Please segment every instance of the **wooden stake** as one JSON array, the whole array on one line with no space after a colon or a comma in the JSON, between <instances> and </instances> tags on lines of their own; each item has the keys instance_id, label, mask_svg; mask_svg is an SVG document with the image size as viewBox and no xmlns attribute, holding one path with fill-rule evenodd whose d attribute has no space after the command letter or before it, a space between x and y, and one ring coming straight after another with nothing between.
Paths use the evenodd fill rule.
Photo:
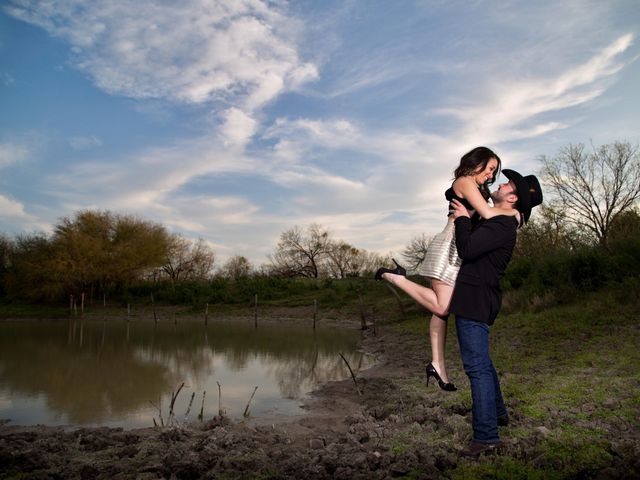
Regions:
<instances>
[{"instance_id":1,"label":"wooden stake","mask_svg":"<svg viewBox=\"0 0 640 480\"><path fill-rule=\"evenodd\" d=\"M362 295L358 293L359 302L359 306L361 323L361 330L366 330L367 328L366 317L365 312L364 303Z\"/></svg>"},{"instance_id":2,"label":"wooden stake","mask_svg":"<svg viewBox=\"0 0 640 480\"><path fill-rule=\"evenodd\" d=\"M316 328L316 322L317 318L318 306L317 301L318 300L314 299L314 303L313 320L313 328L314 332Z\"/></svg>"},{"instance_id":3,"label":"wooden stake","mask_svg":"<svg viewBox=\"0 0 640 480\"><path fill-rule=\"evenodd\" d=\"M208 315L209 305L210 304L206 303L205 312L205 326L207 326L208 322Z\"/></svg>"},{"instance_id":4,"label":"wooden stake","mask_svg":"<svg viewBox=\"0 0 640 480\"><path fill-rule=\"evenodd\" d=\"M85 315L84 314L84 308L85 294L86 293L82 292L81 297L81 316Z\"/></svg>"},{"instance_id":5,"label":"wooden stake","mask_svg":"<svg viewBox=\"0 0 640 480\"><path fill-rule=\"evenodd\" d=\"M155 323L157 324L158 319L157 316L155 308L154 298L153 293L151 293L151 297L152 309Z\"/></svg>"},{"instance_id":6,"label":"wooden stake","mask_svg":"<svg viewBox=\"0 0 640 480\"><path fill-rule=\"evenodd\" d=\"M342 353L338 353L347 366L350 373L353 381L356 387L357 391L360 396L362 396L362 393L358 385L356 380L355 375L348 362Z\"/></svg>"},{"instance_id":7,"label":"wooden stake","mask_svg":"<svg viewBox=\"0 0 640 480\"><path fill-rule=\"evenodd\" d=\"M385 282L385 284L390 290L396 298L397 301L401 312L402 317L406 317L405 312L401 297L400 296L396 290L387 282Z\"/></svg>"},{"instance_id":8,"label":"wooden stake","mask_svg":"<svg viewBox=\"0 0 640 480\"><path fill-rule=\"evenodd\" d=\"M198 418L201 422L203 419L203 413L205 398L206 394L206 391L207 390L203 391L203 395L202 400L200 414L199 412Z\"/></svg>"},{"instance_id":9,"label":"wooden stake","mask_svg":"<svg viewBox=\"0 0 640 480\"><path fill-rule=\"evenodd\" d=\"M248 402L244 411L243 415L245 418L249 416L250 415L249 411L249 407L252 400L258 388L258 386L256 386Z\"/></svg>"},{"instance_id":10,"label":"wooden stake","mask_svg":"<svg viewBox=\"0 0 640 480\"><path fill-rule=\"evenodd\" d=\"M254 299L254 307L255 305L254 314L254 327L257 328L258 326L258 294L255 294Z\"/></svg>"},{"instance_id":11,"label":"wooden stake","mask_svg":"<svg viewBox=\"0 0 640 480\"><path fill-rule=\"evenodd\" d=\"M219 406L218 413L220 418L224 417L223 416L223 410L221 404L221 385L217 380L216 384L217 382L219 393Z\"/></svg>"}]
</instances>

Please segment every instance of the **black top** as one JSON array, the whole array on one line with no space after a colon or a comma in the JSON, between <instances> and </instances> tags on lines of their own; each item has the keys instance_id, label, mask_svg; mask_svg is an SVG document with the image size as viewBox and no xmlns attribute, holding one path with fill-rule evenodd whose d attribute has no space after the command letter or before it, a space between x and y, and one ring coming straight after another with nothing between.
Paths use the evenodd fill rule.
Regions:
<instances>
[{"instance_id":1,"label":"black top","mask_svg":"<svg viewBox=\"0 0 640 480\"><path fill-rule=\"evenodd\" d=\"M459 197L454 191L452 187L450 187L445 193L445 197L448 202L450 202L455 199L459 201L463 206L469 210L475 210L473 206L469 203L467 199ZM450 210L449 215L452 214Z\"/></svg>"},{"instance_id":2,"label":"black top","mask_svg":"<svg viewBox=\"0 0 640 480\"><path fill-rule=\"evenodd\" d=\"M494 321L500 308L502 296L500 286L500 281L510 260L516 241L518 222L514 216L500 215L487 220L481 220L476 227L472 229L472 223L468 217L458 217L455 221L456 247L462 263L456 282L449 309L454 314L491 325Z\"/></svg>"},{"instance_id":3,"label":"black top","mask_svg":"<svg viewBox=\"0 0 640 480\"><path fill-rule=\"evenodd\" d=\"M479 214L469 202L467 199L459 197L454 191L451 186L445 193L445 197L449 203L449 209L447 217L450 217L453 213L453 209L450 202L455 199L459 201L466 209L473 213L471 218L474 226L481 218Z\"/></svg>"}]
</instances>

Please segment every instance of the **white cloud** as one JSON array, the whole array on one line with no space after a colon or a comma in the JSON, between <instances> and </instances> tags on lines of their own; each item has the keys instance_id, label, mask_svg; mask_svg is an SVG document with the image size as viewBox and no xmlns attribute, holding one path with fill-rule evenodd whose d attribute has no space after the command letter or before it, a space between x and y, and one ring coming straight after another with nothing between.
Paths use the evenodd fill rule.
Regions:
<instances>
[{"instance_id":1,"label":"white cloud","mask_svg":"<svg viewBox=\"0 0 640 480\"><path fill-rule=\"evenodd\" d=\"M536 117L542 114L556 112L590 102L603 94L612 78L627 63L619 57L632 43L633 35L627 34L620 37L586 61L575 66L567 66L559 73L533 79L526 79L501 77L493 83L481 104L443 108L438 112L453 116L464 121L463 136L460 138L470 144L484 143L495 143L520 139L547 133L554 128L565 128L564 124L557 122L537 123Z\"/></svg>"},{"instance_id":2,"label":"white cloud","mask_svg":"<svg viewBox=\"0 0 640 480\"><path fill-rule=\"evenodd\" d=\"M149 0L119 0L111 2L76 0L51 0L46 2L24 0L13 2L4 9L15 17L42 27L52 34L68 41L74 50L73 64L88 74L99 87L109 93L137 98L163 98L179 102L198 103L214 101L241 102L250 110L259 108L285 90L317 78L317 67L301 60L296 50L295 37L298 21L285 13L278 3L255 0L189 0L181 2L165 2Z\"/></svg>"},{"instance_id":3,"label":"white cloud","mask_svg":"<svg viewBox=\"0 0 640 480\"><path fill-rule=\"evenodd\" d=\"M0 216L7 217L27 217L24 209L24 205L14 200L0 194Z\"/></svg>"},{"instance_id":4,"label":"white cloud","mask_svg":"<svg viewBox=\"0 0 640 480\"><path fill-rule=\"evenodd\" d=\"M31 157L31 149L27 145L14 143L0 143L0 168L21 163Z\"/></svg>"},{"instance_id":5,"label":"white cloud","mask_svg":"<svg viewBox=\"0 0 640 480\"><path fill-rule=\"evenodd\" d=\"M256 129L257 122L244 112L237 108L230 108L223 113L223 123L220 129L220 133L222 142L225 147L236 148L244 148L253 135Z\"/></svg>"}]
</instances>

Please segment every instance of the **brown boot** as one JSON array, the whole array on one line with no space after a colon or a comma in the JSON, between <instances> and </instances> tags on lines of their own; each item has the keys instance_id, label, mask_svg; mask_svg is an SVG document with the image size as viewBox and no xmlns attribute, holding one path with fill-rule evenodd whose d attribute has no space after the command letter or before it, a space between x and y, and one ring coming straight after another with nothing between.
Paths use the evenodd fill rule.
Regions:
<instances>
[{"instance_id":1,"label":"brown boot","mask_svg":"<svg viewBox=\"0 0 640 480\"><path fill-rule=\"evenodd\" d=\"M501 443L489 444L471 442L466 448L461 451L461 456L472 457L476 457L483 453L494 454L498 449Z\"/></svg>"}]
</instances>

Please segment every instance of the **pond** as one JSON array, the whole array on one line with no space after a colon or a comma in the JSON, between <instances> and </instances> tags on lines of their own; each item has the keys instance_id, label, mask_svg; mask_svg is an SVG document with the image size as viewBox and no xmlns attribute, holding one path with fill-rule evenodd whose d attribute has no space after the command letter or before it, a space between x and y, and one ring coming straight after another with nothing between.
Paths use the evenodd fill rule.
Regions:
<instances>
[{"instance_id":1,"label":"pond","mask_svg":"<svg viewBox=\"0 0 640 480\"><path fill-rule=\"evenodd\" d=\"M355 373L373 365L373 358L357 351L359 332L287 324L254 326L244 320L205 322L185 321L177 322L110 320L25 320L0 322L0 418L17 425L52 425L146 427L168 422L172 395L180 389L174 404L172 422L196 421L201 411L205 420L219 414L220 410L230 418L243 418L246 409L251 418L302 414L301 404L306 395L324 382L349 378L350 374L340 354L344 355Z\"/></svg>"}]
</instances>

